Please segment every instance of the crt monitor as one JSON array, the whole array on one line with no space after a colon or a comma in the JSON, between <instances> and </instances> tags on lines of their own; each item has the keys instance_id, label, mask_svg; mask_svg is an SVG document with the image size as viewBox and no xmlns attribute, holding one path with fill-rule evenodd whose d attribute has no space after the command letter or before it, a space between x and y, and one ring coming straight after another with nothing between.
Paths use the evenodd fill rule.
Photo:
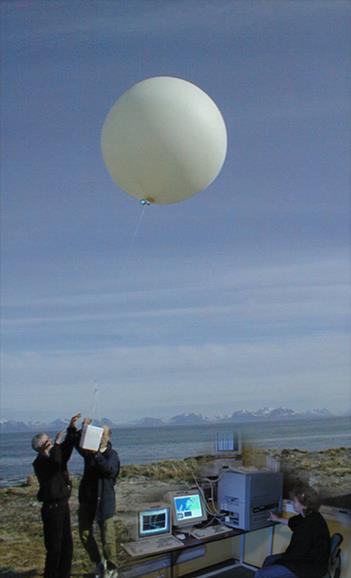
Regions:
<instances>
[{"instance_id":1,"label":"crt monitor","mask_svg":"<svg viewBox=\"0 0 351 578\"><path fill-rule=\"evenodd\" d=\"M240 432L236 431L237 432L232 431L230 432L218 432L216 437L215 446L216 453L220 453L224 454L227 453L231 456L240 456L242 453L242 443L241 436Z\"/></svg>"},{"instance_id":2,"label":"crt monitor","mask_svg":"<svg viewBox=\"0 0 351 578\"><path fill-rule=\"evenodd\" d=\"M139 539L167 534L171 534L170 509L168 506L162 506L140 511L138 515L138 535Z\"/></svg>"},{"instance_id":3,"label":"crt monitor","mask_svg":"<svg viewBox=\"0 0 351 578\"><path fill-rule=\"evenodd\" d=\"M171 502L172 518L173 526L177 528L191 527L204 521L207 519L207 515L203 500L200 492L197 488L192 490L169 493L168 495Z\"/></svg>"}]
</instances>

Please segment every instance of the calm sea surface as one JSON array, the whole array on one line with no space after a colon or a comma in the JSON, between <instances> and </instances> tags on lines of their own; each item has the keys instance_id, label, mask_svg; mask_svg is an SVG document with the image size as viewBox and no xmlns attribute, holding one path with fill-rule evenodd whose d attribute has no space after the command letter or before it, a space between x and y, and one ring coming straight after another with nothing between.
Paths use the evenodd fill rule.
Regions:
<instances>
[{"instance_id":1,"label":"calm sea surface","mask_svg":"<svg viewBox=\"0 0 351 578\"><path fill-rule=\"evenodd\" d=\"M312 450L318 450L351 445L351 417L334 417L332 418L292 419L277 421L251 422L236 425L232 423L186 426L163 426L159 428L120 428L113 430L113 445L118 450L122 464L140 464L167 459L180 459L191 456L213 453L217 433L226 433L240 431L244 441L249 441L259 447L284 449L293 448ZM32 462L35 456L31 446L32 432L20 433L2 434L0 438L0 486L12 485L23 481L32 471ZM74 451L68 467L72 473L82 473L82 458Z\"/></svg>"}]
</instances>

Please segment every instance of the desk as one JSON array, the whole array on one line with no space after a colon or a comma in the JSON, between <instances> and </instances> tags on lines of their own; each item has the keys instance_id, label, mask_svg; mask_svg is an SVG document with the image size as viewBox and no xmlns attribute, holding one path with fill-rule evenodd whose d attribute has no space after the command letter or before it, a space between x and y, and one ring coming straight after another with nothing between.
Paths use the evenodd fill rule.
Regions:
<instances>
[{"instance_id":1,"label":"desk","mask_svg":"<svg viewBox=\"0 0 351 578\"><path fill-rule=\"evenodd\" d=\"M181 546L158 553L144 553L136 555L128 555L132 563L129 569L125 574L126 578L133 578L157 571L159 572L168 567L171 578L174 578L176 565L187 562L205 555L206 551L205 549L206 545L240 536L240 558L238 561L236 556L229 557L225 559L234 561L228 565L228 568L240 565L243 566L244 562L245 537L246 533L244 530L234 529L228 527L228 531L209 537L198 539L188 535ZM211 564L208 570L203 572L203 576L209 576L214 575L219 571L211 570Z\"/></svg>"}]
</instances>

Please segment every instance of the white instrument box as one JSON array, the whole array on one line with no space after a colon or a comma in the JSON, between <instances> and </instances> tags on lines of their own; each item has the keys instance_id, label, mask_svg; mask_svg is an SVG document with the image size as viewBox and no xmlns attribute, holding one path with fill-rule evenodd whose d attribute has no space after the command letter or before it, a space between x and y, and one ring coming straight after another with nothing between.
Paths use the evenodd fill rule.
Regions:
<instances>
[{"instance_id":1,"label":"white instrument box","mask_svg":"<svg viewBox=\"0 0 351 578\"><path fill-rule=\"evenodd\" d=\"M102 437L103 433L103 428L95 426L88 424L90 425L83 425L82 430L80 442L80 448L93 451L98 451Z\"/></svg>"}]
</instances>

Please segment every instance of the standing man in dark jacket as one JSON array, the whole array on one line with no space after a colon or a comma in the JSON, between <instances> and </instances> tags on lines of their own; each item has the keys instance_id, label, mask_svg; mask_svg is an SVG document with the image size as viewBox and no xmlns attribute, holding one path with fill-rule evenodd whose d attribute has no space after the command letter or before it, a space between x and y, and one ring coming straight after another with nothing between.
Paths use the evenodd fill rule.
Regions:
<instances>
[{"instance_id":1,"label":"standing man in dark jacket","mask_svg":"<svg viewBox=\"0 0 351 578\"><path fill-rule=\"evenodd\" d=\"M84 450L79 447L80 431L77 437L76 448L84 458L84 471L79 490L79 509L78 514L80 538L91 560L96 566L95 577L103 577L116 578L118 574L116 566L116 543L114 519L116 504L114 487L119 473L120 465L118 453L111 446L111 431L108 425L103 425L103 435L98 452ZM96 519L100 530L103 549L103 558L101 555L93 533L93 524ZM82 424L89 424L92 420L85 419Z\"/></svg>"},{"instance_id":2,"label":"standing man in dark jacket","mask_svg":"<svg viewBox=\"0 0 351 578\"><path fill-rule=\"evenodd\" d=\"M67 468L67 463L73 451L75 424L81 414L76 414L71 420L65 436L65 432L59 432L56 436L54 443L46 433L39 433L32 438L32 448L39 453L33 463L34 470L39 482L38 500L43 503L41 511L44 533L44 540L46 551L46 558L44 574L44 578L69 578L71 569L72 555L73 550L69 506L68 501L71 491L71 484Z\"/></svg>"}]
</instances>

